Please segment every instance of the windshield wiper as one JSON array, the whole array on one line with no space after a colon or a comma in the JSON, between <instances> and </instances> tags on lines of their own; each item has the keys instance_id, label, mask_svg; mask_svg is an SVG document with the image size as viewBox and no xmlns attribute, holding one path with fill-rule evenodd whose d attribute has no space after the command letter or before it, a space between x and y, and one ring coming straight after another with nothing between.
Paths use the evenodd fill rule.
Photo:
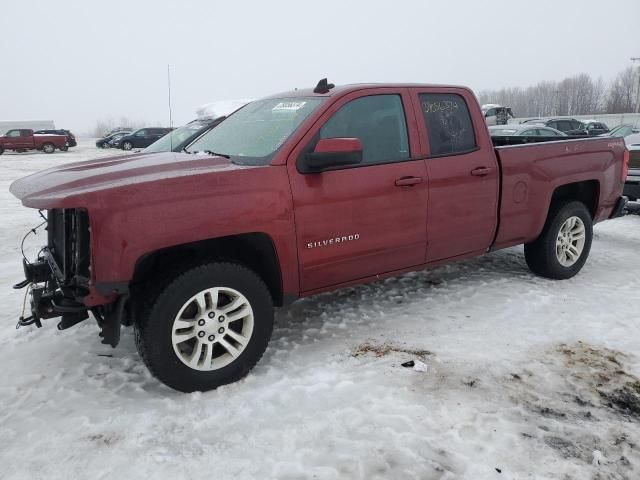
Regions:
<instances>
[{"instance_id":1,"label":"windshield wiper","mask_svg":"<svg viewBox=\"0 0 640 480\"><path fill-rule=\"evenodd\" d=\"M219 156L228 159L232 158L229 156L231 155L220 153L214 152L210 150L203 150L202 152L212 156ZM181 150L185 153L189 154L193 154L198 153L198 151L194 151L194 152L187 150L187 147L185 147Z\"/></svg>"},{"instance_id":2,"label":"windshield wiper","mask_svg":"<svg viewBox=\"0 0 640 480\"><path fill-rule=\"evenodd\" d=\"M218 156L228 159L232 158L229 155L221 153L214 152L210 150L204 150L204 153L208 154L212 156Z\"/></svg>"}]
</instances>

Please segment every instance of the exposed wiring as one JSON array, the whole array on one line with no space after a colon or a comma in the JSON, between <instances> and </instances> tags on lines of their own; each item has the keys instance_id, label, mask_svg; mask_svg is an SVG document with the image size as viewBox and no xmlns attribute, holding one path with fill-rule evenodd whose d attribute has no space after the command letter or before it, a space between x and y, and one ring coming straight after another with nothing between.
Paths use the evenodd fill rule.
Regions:
<instances>
[{"instance_id":1,"label":"exposed wiring","mask_svg":"<svg viewBox=\"0 0 640 480\"><path fill-rule=\"evenodd\" d=\"M20 245L21 253L26 263L30 265L31 263L27 258L24 252L24 243L26 239L30 234L34 234L34 236L37 232L37 229L41 227L47 223L47 221L45 217L45 221L41 223L27 232L23 238Z\"/></svg>"},{"instance_id":2,"label":"exposed wiring","mask_svg":"<svg viewBox=\"0 0 640 480\"><path fill-rule=\"evenodd\" d=\"M21 315L20 319L21 321L24 317L26 308L27 297L29 293L32 289L32 284L30 284L26 290L23 302L22 315Z\"/></svg>"}]
</instances>

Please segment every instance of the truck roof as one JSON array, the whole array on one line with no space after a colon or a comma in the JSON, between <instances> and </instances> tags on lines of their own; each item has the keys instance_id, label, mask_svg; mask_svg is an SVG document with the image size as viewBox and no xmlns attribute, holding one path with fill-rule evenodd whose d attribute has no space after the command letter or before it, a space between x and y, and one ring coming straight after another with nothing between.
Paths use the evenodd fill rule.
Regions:
<instances>
[{"instance_id":1,"label":"truck roof","mask_svg":"<svg viewBox=\"0 0 640 480\"><path fill-rule=\"evenodd\" d=\"M463 86L439 84L404 83L360 83L358 84L353 84L337 85L324 93L316 93L313 88L296 89L282 92L264 97L265 98L305 97L317 96L320 97L327 97L351 92L369 88L412 88L416 87L431 88L452 88L468 90L470 88Z\"/></svg>"}]
</instances>

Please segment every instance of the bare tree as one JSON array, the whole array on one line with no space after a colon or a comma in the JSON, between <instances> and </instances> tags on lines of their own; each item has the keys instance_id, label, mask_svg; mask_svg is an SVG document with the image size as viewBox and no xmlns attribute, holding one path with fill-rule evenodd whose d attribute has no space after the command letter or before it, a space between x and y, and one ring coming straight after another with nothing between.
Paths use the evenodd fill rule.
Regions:
<instances>
[{"instance_id":1,"label":"bare tree","mask_svg":"<svg viewBox=\"0 0 640 480\"><path fill-rule=\"evenodd\" d=\"M116 128L125 128L136 129L140 128L144 126L145 122L141 121L133 121L126 117L122 115L116 123L113 117L109 116L96 122L96 125L93 131L94 136L99 137L103 137L110 132Z\"/></svg>"},{"instance_id":2,"label":"bare tree","mask_svg":"<svg viewBox=\"0 0 640 480\"><path fill-rule=\"evenodd\" d=\"M595 80L585 73L566 78L558 82L552 81L544 81L524 89L518 87L504 88L497 90L486 90L479 93L478 97L481 103L498 103L506 106L510 106L515 114L520 117L545 117L557 115L585 115L603 113L628 113L634 111L639 93L638 81L631 66L620 73L608 88L602 78Z\"/></svg>"},{"instance_id":3,"label":"bare tree","mask_svg":"<svg viewBox=\"0 0 640 480\"><path fill-rule=\"evenodd\" d=\"M637 92L638 86L633 67L629 67L617 75L610 88L607 100L607 113L627 113L635 111Z\"/></svg>"}]
</instances>

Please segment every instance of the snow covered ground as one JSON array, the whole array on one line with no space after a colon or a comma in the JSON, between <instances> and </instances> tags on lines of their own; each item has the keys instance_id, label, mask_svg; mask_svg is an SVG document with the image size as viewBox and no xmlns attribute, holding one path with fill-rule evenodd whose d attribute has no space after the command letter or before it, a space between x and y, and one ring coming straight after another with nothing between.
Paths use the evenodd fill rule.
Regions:
<instances>
[{"instance_id":1,"label":"snow covered ground","mask_svg":"<svg viewBox=\"0 0 640 480\"><path fill-rule=\"evenodd\" d=\"M0 271L1 279L0 366L0 479L134 479L138 478L329 479L640 479L640 323L637 298L640 267L640 217L627 217L597 225L591 257L580 276L560 283L535 277L526 269L521 248L512 248L469 261L306 299L278 311L273 340L262 361L243 381L208 393L180 394L161 385L148 374L136 352L130 328L124 330L122 343L115 350L101 344L92 320L60 333L53 319L40 328L14 329L21 308L23 291L12 291L9 285L22 279L19 246L23 234L40 220L35 211L24 208L7 191L12 180L52 165L119 153L94 149L88 141L65 153L6 154L0 157ZM409 359L426 363L426 373L400 366ZM42 238L27 240L25 249L33 255Z\"/></svg>"}]
</instances>

